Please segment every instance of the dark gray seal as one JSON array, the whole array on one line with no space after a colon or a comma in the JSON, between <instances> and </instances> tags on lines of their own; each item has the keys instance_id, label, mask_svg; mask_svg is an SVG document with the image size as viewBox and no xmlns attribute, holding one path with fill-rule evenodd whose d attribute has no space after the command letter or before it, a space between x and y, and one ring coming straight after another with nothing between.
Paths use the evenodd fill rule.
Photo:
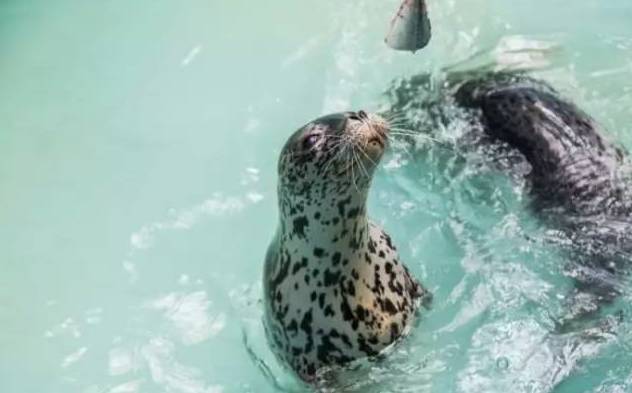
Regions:
<instances>
[{"instance_id":1,"label":"dark gray seal","mask_svg":"<svg viewBox=\"0 0 632 393\"><path fill-rule=\"evenodd\" d=\"M314 120L294 133L287 142L280 156L278 167L278 197L280 218L277 233L268 250L264 268L265 324L269 340L279 359L297 373L304 381L315 382L316 376L332 367L344 365L361 358L373 357L405 335L413 323L419 304L429 296L400 261L395 247L389 235L368 219L366 204L373 173L383 154L388 138L388 126L380 117L360 111L330 115Z\"/></svg>"},{"instance_id":2,"label":"dark gray seal","mask_svg":"<svg viewBox=\"0 0 632 393\"><path fill-rule=\"evenodd\" d=\"M624 278L629 270L632 259L632 194L626 152L605 139L602 127L591 117L544 82L519 73L469 73L449 74L440 84L424 75L398 81L390 92L394 110L400 113L424 112L423 121L409 121L408 128L423 131L444 125L458 117L466 122L473 133L480 132L484 143L500 143L502 148L494 151L503 153L505 148L518 151L529 168L526 175L534 212L546 223L563 231L572 244L569 249L568 275L575 279L576 289L571 297L571 313L559 323L562 331L577 322L595 314L603 305L611 303L621 292Z\"/></svg>"},{"instance_id":3,"label":"dark gray seal","mask_svg":"<svg viewBox=\"0 0 632 393\"><path fill-rule=\"evenodd\" d=\"M620 174L624 156L621 151L605 139L600 125L587 114L572 103L562 98L556 91L540 82L528 78L501 74L492 74L465 82L456 92L457 102L463 106L477 110L485 131L489 135L504 142L520 151L530 164L532 169L529 175L532 186L532 192L542 203L541 208L560 206L564 208L566 214L588 216L603 214L621 216L630 212L630 203L621 197L629 185L621 181Z\"/></svg>"}]
</instances>

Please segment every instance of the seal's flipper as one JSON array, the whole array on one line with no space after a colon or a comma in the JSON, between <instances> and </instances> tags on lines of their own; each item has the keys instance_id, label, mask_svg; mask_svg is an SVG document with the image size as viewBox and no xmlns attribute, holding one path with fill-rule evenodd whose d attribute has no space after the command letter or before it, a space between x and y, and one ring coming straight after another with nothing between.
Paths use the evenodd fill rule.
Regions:
<instances>
[{"instance_id":1,"label":"seal's flipper","mask_svg":"<svg viewBox=\"0 0 632 393\"><path fill-rule=\"evenodd\" d=\"M410 51L414 52L425 47L429 43L431 36L431 27L426 5L425 0L404 0L392 21L388 34L385 39L386 44L393 49L398 50Z\"/></svg>"}]
</instances>

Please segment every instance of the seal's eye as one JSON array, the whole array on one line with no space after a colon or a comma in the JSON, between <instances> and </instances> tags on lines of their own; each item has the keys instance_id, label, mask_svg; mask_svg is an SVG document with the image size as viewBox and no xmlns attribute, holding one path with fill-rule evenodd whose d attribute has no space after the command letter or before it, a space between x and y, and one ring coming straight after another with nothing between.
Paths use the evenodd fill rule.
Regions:
<instances>
[{"instance_id":1,"label":"seal's eye","mask_svg":"<svg viewBox=\"0 0 632 393\"><path fill-rule=\"evenodd\" d=\"M316 143L320 140L321 136L321 134L310 134L305 137L302 142L302 147L304 150L308 150L314 147Z\"/></svg>"}]
</instances>

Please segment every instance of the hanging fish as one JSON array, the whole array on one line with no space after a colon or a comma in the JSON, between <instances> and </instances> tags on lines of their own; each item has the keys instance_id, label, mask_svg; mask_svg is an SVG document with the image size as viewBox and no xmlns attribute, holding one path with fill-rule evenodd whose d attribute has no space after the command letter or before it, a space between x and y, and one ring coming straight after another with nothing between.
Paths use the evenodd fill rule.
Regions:
<instances>
[{"instance_id":1,"label":"hanging fish","mask_svg":"<svg viewBox=\"0 0 632 393\"><path fill-rule=\"evenodd\" d=\"M414 52L426 46L430 40L431 36L431 25L428 17L427 8L425 0L404 0L391 23L390 29L385 41L388 46L396 50L402 50Z\"/></svg>"}]
</instances>

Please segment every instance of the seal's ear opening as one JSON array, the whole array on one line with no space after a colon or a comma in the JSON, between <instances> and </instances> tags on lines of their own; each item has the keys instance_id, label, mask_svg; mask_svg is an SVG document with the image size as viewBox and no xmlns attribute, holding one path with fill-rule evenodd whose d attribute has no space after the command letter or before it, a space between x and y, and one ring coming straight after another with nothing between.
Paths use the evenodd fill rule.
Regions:
<instances>
[{"instance_id":1,"label":"seal's ear opening","mask_svg":"<svg viewBox=\"0 0 632 393\"><path fill-rule=\"evenodd\" d=\"M425 0L404 0L393 19L388 33L385 39L386 44L390 47L396 50L410 51L414 52L425 47L429 42L431 38L431 26L427 11Z\"/></svg>"}]
</instances>

